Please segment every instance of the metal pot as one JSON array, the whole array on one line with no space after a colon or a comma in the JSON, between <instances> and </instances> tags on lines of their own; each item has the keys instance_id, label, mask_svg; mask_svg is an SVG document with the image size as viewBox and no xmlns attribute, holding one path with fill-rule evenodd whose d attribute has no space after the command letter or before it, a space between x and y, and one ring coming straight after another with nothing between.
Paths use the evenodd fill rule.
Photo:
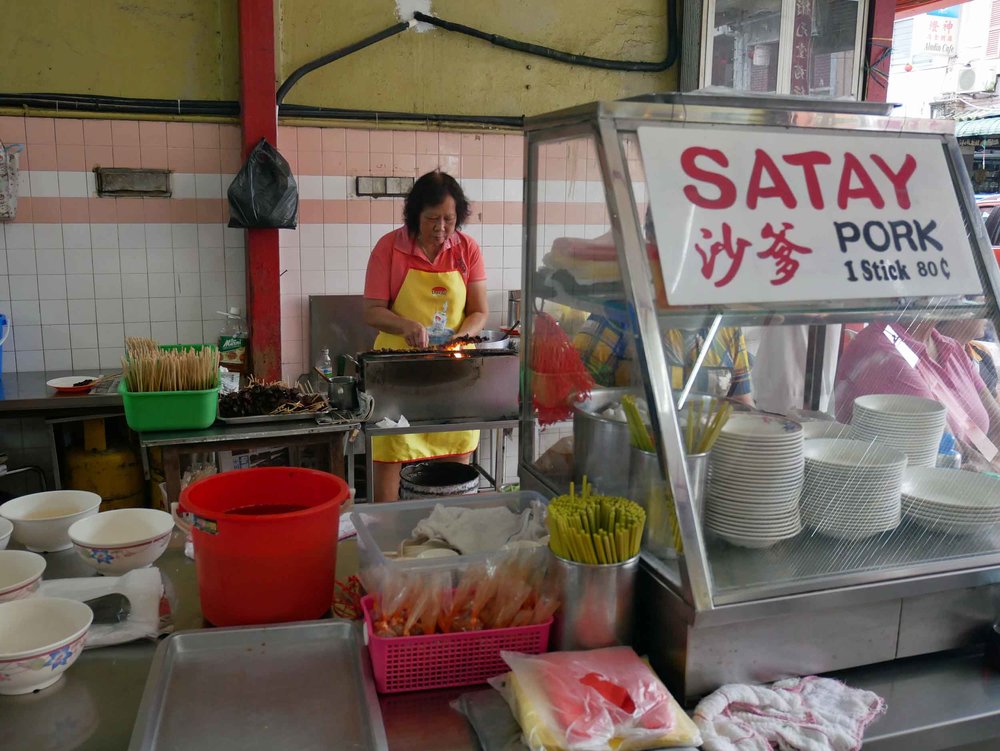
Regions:
<instances>
[{"instance_id":1,"label":"metal pot","mask_svg":"<svg viewBox=\"0 0 1000 751\"><path fill-rule=\"evenodd\" d=\"M485 340L476 344L476 349L505 349L509 348L510 342L510 337L507 332L500 330L496 330L484 329L477 335Z\"/></svg>"},{"instance_id":2,"label":"metal pot","mask_svg":"<svg viewBox=\"0 0 1000 751\"><path fill-rule=\"evenodd\" d=\"M630 435L627 422L600 416L600 412L617 403L627 394L639 397L639 391L627 388L593 389L588 399L573 404L574 456L574 480L579 485L585 475L598 493L623 496L627 495L629 482L628 470L630 461Z\"/></svg>"},{"instance_id":3,"label":"metal pot","mask_svg":"<svg viewBox=\"0 0 1000 751\"><path fill-rule=\"evenodd\" d=\"M354 376L333 376L328 378L328 398L332 409L339 411L356 411L359 405L358 394L358 379Z\"/></svg>"}]
</instances>

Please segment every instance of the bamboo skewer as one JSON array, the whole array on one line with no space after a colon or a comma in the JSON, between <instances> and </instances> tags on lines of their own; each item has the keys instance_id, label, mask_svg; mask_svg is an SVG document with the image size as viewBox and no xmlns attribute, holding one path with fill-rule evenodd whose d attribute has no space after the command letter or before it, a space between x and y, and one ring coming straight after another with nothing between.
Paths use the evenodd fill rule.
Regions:
<instances>
[{"instance_id":1,"label":"bamboo skewer","mask_svg":"<svg viewBox=\"0 0 1000 751\"><path fill-rule=\"evenodd\" d=\"M191 348L164 350L151 339L130 336L126 341L127 354L122 360L123 376L130 392L191 391L211 389L218 383L219 354L215 347L206 346L198 350Z\"/></svg>"},{"instance_id":2,"label":"bamboo skewer","mask_svg":"<svg viewBox=\"0 0 1000 751\"><path fill-rule=\"evenodd\" d=\"M574 484L570 484L570 494L557 497L549 505L547 523L550 534L550 548L559 556L566 559L594 565L605 565L623 562L638 554L646 512L637 504L624 498L593 494L591 485L584 479L582 485L582 494L577 496Z\"/></svg>"}]
</instances>

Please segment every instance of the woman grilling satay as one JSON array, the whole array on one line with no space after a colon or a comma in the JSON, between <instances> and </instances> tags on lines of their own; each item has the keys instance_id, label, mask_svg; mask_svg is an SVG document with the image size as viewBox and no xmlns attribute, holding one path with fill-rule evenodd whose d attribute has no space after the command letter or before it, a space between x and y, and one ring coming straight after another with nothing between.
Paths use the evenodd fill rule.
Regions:
<instances>
[{"instance_id":1,"label":"woman grilling satay","mask_svg":"<svg viewBox=\"0 0 1000 751\"><path fill-rule=\"evenodd\" d=\"M485 325L488 314L485 266L479 245L473 238L459 230L470 214L469 203L455 178L436 170L419 177L406 197L404 208L404 225L379 239L368 262L365 290L365 322L379 330L375 349L420 349L452 339L477 335ZM477 430L377 437L373 439L373 499L378 502L398 500L402 464L432 458L468 462L480 436Z\"/></svg>"}]
</instances>

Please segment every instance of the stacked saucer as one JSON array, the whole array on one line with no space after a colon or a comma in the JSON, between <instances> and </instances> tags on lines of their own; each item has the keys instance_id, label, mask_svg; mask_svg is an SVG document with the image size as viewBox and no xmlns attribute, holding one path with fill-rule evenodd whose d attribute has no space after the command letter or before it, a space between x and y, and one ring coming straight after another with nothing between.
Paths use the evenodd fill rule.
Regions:
<instances>
[{"instance_id":1,"label":"stacked saucer","mask_svg":"<svg viewBox=\"0 0 1000 751\"><path fill-rule=\"evenodd\" d=\"M803 462L803 432L800 424L781 418L755 414L735 414L730 417L718 437L710 453L708 486L706 495L705 526L733 545L751 548L765 548L796 535L801 531L798 502L802 484Z\"/></svg>"},{"instance_id":2,"label":"stacked saucer","mask_svg":"<svg viewBox=\"0 0 1000 751\"><path fill-rule=\"evenodd\" d=\"M866 441L878 440L882 443L906 453L909 467L931 467L935 465L939 446L945 428L947 413L945 406L938 401L914 396L889 394L876 394L859 397L854 401L850 438Z\"/></svg>"},{"instance_id":3,"label":"stacked saucer","mask_svg":"<svg viewBox=\"0 0 1000 751\"><path fill-rule=\"evenodd\" d=\"M846 438L852 427L839 422L828 420L813 420L815 421L803 422L804 440L810 440L828 438L828 439L841 438Z\"/></svg>"},{"instance_id":4,"label":"stacked saucer","mask_svg":"<svg viewBox=\"0 0 1000 751\"><path fill-rule=\"evenodd\" d=\"M805 477L801 500L801 511L804 524L826 535L845 540L859 540L894 529L900 524L900 496L903 474L907 465L906 454L881 444L849 439L813 439L805 444Z\"/></svg>"},{"instance_id":5,"label":"stacked saucer","mask_svg":"<svg viewBox=\"0 0 1000 751\"><path fill-rule=\"evenodd\" d=\"M982 530L994 531L1000 524L1000 478L973 472L950 469L921 467L907 470L904 475L902 490L902 511L919 524L933 530L953 534L971 534Z\"/></svg>"}]
</instances>

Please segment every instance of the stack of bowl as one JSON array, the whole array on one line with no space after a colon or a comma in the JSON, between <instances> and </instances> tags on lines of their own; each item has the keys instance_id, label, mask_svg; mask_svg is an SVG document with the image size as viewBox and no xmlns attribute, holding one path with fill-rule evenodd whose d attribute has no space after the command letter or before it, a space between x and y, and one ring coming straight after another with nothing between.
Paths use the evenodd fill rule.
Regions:
<instances>
[{"instance_id":1,"label":"stack of bowl","mask_svg":"<svg viewBox=\"0 0 1000 751\"><path fill-rule=\"evenodd\" d=\"M80 602L63 598L32 597L0 604L0 694L25 694L45 688L55 683L80 655L93 617L92 608Z\"/></svg>"},{"instance_id":2,"label":"stack of bowl","mask_svg":"<svg viewBox=\"0 0 1000 751\"><path fill-rule=\"evenodd\" d=\"M729 419L718 436L710 455L708 488L706 496L705 526L730 543L741 547L766 548L800 533L799 497L803 480L803 432L800 423L770 416L753 414L734 414Z\"/></svg>"},{"instance_id":3,"label":"stack of bowl","mask_svg":"<svg viewBox=\"0 0 1000 751\"><path fill-rule=\"evenodd\" d=\"M855 398L849 438L870 442L877 440L885 445L905 453L910 467L933 467L936 462L938 450L945 427L947 414L945 406L936 400L906 395L888 394L875 394Z\"/></svg>"},{"instance_id":4,"label":"stack of bowl","mask_svg":"<svg viewBox=\"0 0 1000 751\"><path fill-rule=\"evenodd\" d=\"M0 603L28 597L35 593L39 588L42 576L46 567L46 559L41 555L27 551L11 550L2 550L0 554Z\"/></svg>"},{"instance_id":5,"label":"stack of bowl","mask_svg":"<svg viewBox=\"0 0 1000 751\"><path fill-rule=\"evenodd\" d=\"M70 549L73 545L68 535L68 529L74 522L97 514L102 500L100 496L91 492L72 490L58 490L22 496L9 501L0 506L0 516L13 524L13 539L34 552L53 552Z\"/></svg>"},{"instance_id":6,"label":"stack of bowl","mask_svg":"<svg viewBox=\"0 0 1000 751\"><path fill-rule=\"evenodd\" d=\"M894 529L900 523L900 490L907 459L905 454L887 446L851 439L817 439L806 442L805 450L805 482L803 487L801 508L803 523L826 535L845 540L859 540Z\"/></svg>"},{"instance_id":7,"label":"stack of bowl","mask_svg":"<svg viewBox=\"0 0 1000 751\"><path fill-rule=\"evenodd\" d=\"M919 467L907 470L904 474L902 489L902 511L920 525L933 530L950 534L962 535L980 532L995 532L1000 526L1000 478L980 473L956 471L952 469Z\"/></svg>"}]
</instances>

